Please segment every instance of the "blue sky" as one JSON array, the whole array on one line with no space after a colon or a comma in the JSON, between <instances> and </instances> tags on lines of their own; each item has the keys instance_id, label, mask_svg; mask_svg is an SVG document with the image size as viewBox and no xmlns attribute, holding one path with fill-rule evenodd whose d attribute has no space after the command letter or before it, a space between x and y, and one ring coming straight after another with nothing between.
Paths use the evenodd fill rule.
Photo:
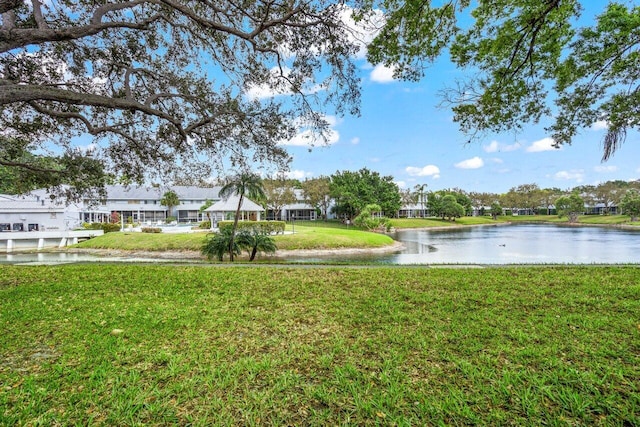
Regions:
<instances>
[{"instance_id":1,"label":"blue sky","mask_svg":"<svg viewBox=\"0 0 640 427\"><path fill-rule=\"evenodd\" d=\"M362 113L360 117L333 118L335 134L331 144L324 147L288 146L293 158L290 176L300 179L332 174L339 170L357 170L364 167L393 177L401 188L410 188L417 184L427 184L430 190L457 187L469 191L502 193L519 184L537 183L541 188L554 187L565 189L584 184L595 184L615 179L628 180L640 178L640 135L636 132L629 132L625 144L609 161L601 164L602 150L601 143L605 130L600 128L584 129L571 145L556 149L551 147L552 142L543 125L525 127L519 134L509 133L487 135L468 143L468 138L458 130L451 111L437 106L440 100L437 93L454 77L463 75L451 65L443 61L429 69L423 80L417 83L391 80L390 73L374 69L362 59L360 63L363 82L362 95Z\"/></svg>"},{"instance_id":2,"label":"blue sky","mask_svg":"<svg viewBox=\"0 0 640 427\"><path fill-rule=\"evenodd\" d=\"M362 80L362 104L360 117L330 117L334 133L329 146L310 149L300 139L292 141L288 147L293 159L289 176L300 179L327 175L344 170L356 170L365 167L385 175L391 175L401 188L410 188L418 184L426 184L432 190L456 187L469 191L502 193L517 185L535 183L543 188L554 187L566 189L585 184L595 184L611 180L636 180L640 178L640 134L636 131L629 132L625 143L607 163L602 163L602 139L606 131L602 125L583 130L570 145L557 149L551 147L552 141L544 128L548 123L526 126L518 133L488 134L469 143L469 138L459 131L451 110L437 107L440 102L438 91L464 77L465 73L443 58L427 70L424 78L418 83L392 80L392 71L380 66L374 68L361 56L357 61ZM587 25L592 23L601 6L586 5L582 20Z\"/></svg>"}]
</instances>

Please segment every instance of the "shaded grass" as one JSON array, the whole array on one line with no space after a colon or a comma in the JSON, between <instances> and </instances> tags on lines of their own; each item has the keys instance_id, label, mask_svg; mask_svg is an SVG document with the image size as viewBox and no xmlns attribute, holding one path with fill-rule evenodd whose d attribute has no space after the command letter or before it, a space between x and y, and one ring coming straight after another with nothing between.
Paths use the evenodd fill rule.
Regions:
<instances>
[{"instance_id":1,"label":"shaded grass","mask_svg":"<svg viewBox=\"0 0 640 427\"><path fill-rule=\"evenodd\" d=\"M77 425L371 425L638 425L640 421L640 269L632 267L570 267L496 268L480 270L407 268L318 269L144 266L106 264L46 267L0 266L0 385L0 424Z\"/></svg>"}]
</instances>

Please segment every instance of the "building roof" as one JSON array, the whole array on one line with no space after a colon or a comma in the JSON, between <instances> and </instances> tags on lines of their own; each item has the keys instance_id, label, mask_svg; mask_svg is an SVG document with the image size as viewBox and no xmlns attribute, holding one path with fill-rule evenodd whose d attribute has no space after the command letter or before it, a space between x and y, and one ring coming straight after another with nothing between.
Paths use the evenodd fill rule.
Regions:
<instances>
[{"instance_id":1,"label":"building roof","mask_svg":"<svg viewBox=\"0 0 640 427\"><path fill-rule=\"evenodd\" d=\"M239 200L239 196L232 196L227 199L220 200L204 211L211 212L236 212ZM245 197L244 197L242 202L241 211L246 212L255 212L264 211L264 208L251 200Z\"/></svg>"},{"instance_id":2,"label":"building roof","mask_svg":"<svg viewBox=\"0 0 640 427\"><path fill-rule=\"evenodd\" d=\"M130 199L131 200L159 200L166 192L171 190L175 192L181 200L204 200L208 199L215 200L219 199L218 193L221 187L218 186L205 188L194 186L174 186L166 188L155 187L125 186L106 186L107 194L107 199L114 200Z\"/></svg>"}]
</instances>

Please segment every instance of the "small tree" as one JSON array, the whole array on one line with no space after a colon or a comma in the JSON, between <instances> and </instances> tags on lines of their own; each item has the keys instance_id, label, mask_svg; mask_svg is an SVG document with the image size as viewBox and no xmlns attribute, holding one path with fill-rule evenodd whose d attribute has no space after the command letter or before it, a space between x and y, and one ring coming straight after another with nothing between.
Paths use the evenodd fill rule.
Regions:
<instances>
[{"instance_id":1,"label":"small tree","mask_svg":"<svg viewBox=\"0 0 640 427\"><path fill-rule=\"evenodd\" d=\"M211 218L210 213L205 210L207 209L213 205L213 201L209 199L206 199L203 205L199 208L199 212L202 213L204 212L206 215L209 222L211 222Z\"/></svg>"},{"instance_id":2,"label":"small tree","mask_svg":"<svg viewBox=\"0 0 640 427\"><path fill-rule=\"evenodd\" d=\"M567 215L569 223L577 223L579 215L584 212L584 201L579 194L575 192L568 196L562 196L557 199L555 203L556 208L559 218L563 218L562 217Z\"/></svg>"},{"instance_id":3,"label":"small tree","mask_svg":"<svg viewBox=\"0 0 640 427\"><path fill-rule=\"evenodd\" d=\"M381 210L380 206L375 204L371 204L366 206L356 218L354 218L354 225L369 230L386 230L389 225L390 220L386 217L373 215L377 212L378 214Z\"/></svg>"},{"instance_id":4,"label":"small tree","mask_svg":"<svg viewBox=\"0 0 640 427\"><path fill-rule=\"evenodd\" d=\"M221 188L218 195L223 198L227 198L234 194L239 196L238 204L235 215L234 222L229 243L229 251L230 259L233 263L235 250L234 239L240 214L242 203L245 196L258 200L263 200L265 196L262 185L262 181L258 175L248 172L243 172L229 179L226 185Z\"/></svg>"},{"instance_id":5,"label":"small tree","mask_svg":"<svg viewBox=\"0 0 640 427\"><path fill-rule=\"evenodd\" d=\"M167 218L171 216L172 209L180 204L179 196L173 190L169 190L164 193L160 201L160 204L167 207Z\"/></svg>"},{"instance_id":6,"label":"small tree","mask_svg":"<svg viewBox=\"0 0 640 427\"><path fill-rule=\"evenodd\" d=\"M110 215L110 221L112 224L116 224L120 223L120 215L118 212L114 211L112 211Z\"/></svg>"},{"instance_id":7,"label":"small tree","mask_svg":"<svg viewBox=\"0 0 640 427\"><path fill-rule=\"evenodd\" d=\"M620 203L620 207L623 213L630 216L632 221L638 221L638 217L640 216L640 191L633 189L626 192L622 199Z\"/></svg>"},{"instance_id":8,"label":"small tree","mask_svg":"<svg viewBox=\"0 0 640 427\"><path fill-rule=\"evenodd\" d=\"M491 204L491 208L490 212L493 219L494 220L496 220L498 216L502 215L503 211L501 206L499 203L495 202Z\"/></svg>"},{"instance_id":9,"label":"small tree","mask_svg":"<svg viewBox=\"0 0 640 427\"><path fill-rule=\"evenodd\" d=\"M330 178L322 176L320 178L308 179L301 183L305 201L317 209L319 209L323 220L327 221L327 212L329 208L331 200L330 193Z\"/></svg>"},{"instance_id":10,"label":"small tree","mask_svg":"<svg viewBox=\"0 0 640 427\"><path fill-rule=\"evenodd\" d=\"M281 212L284 206L295 203L296 201L296 195L291 181L287 180L281 174L277 178L271 179L263 180L262 185L264 190L265 196L266 207L273 210L275 220L281 220Z\"/></svg>"},{"instance_id":11,"label":"small tree","mask_svg":"<svg viewBox=\"0 0 640 427\"><path fill-rule=\"evenodd\" d=\"M465 215L465 208L460 204L456 201L456 197L452 195L447 195L442 198L440 213L443 219L446 217L449 220L455 221L455 218Z\"/></svg>"}]
</instances>

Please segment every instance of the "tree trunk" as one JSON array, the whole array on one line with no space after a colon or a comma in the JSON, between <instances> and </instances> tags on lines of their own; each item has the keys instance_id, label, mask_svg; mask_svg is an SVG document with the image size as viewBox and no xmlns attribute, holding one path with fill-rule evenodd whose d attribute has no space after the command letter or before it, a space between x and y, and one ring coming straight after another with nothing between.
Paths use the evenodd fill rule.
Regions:
<instances>
[{"instance_id":1,"label":"tree trunk","mask_svg":"<svg viewBox=\"0 0 640 427\"><path fill-rule=\"evenodd\" d=\"M230 261L233 262L234 260L234 253L233 249L234 245L234 240L237 228L239 217L240 212L243 199L243 194L240 194L238 205L236 212L233 226L229 245L229 249Z\"/></svg>"},{"instance_id":2,"label":"tree trunk","mask_svg":"<svg viewBox=\"0 0 640 427\"><path fill-rule=\"evenodd\" d=\"M257 245L253 247L250 257L249 261L253 261L257 253Z\"/></svg>"}]
</instances>

